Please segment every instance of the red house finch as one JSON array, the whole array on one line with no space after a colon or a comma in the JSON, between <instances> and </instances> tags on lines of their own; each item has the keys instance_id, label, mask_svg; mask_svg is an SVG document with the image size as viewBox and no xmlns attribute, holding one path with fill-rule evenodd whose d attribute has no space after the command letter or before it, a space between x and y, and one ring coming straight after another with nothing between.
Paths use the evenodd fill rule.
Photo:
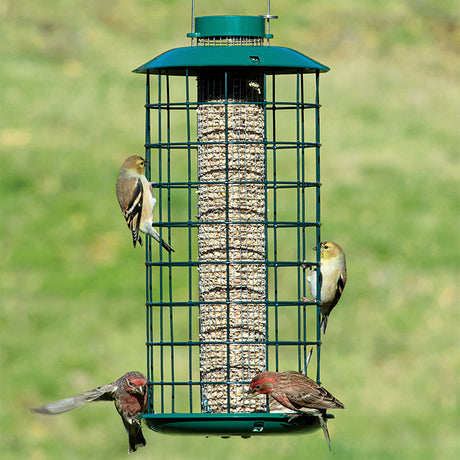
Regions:
<instances>
[{"instance_id":1,"label":"red house finch","mask_svg":"<svg viewBox=\"0 0 460 460\"><path fill-rule=\"evenodd\" d=\"M134 248L137 242L142 246L142 240L139 234L140 231L151 236L157 241L169 252L174 252L172 248L164 241L160 237L157 231L152 227L153 215L153 210L156 203L151 186L144 175L144 170L145 160L141 157L136 155L132 155L125 160L119 170L119 175L116 186L116 193L118 201L128 226L132 233Z\"/></svg>"},{"instance_id":2,"label":"red house finch","mask_svg":"<svg viewBox=\"0 0 460 460\"><path fill-rule=\"evenodd\" d=\"M321 312L322 316L321 327L324 335L327 325L328 317L333 309L337 304L343 292L347 279L346 259L342 248L336 243L329 241L325 241L320 243L321 259L320 275L321 297ZM307 276L307 280L312 295L315 300L317 299L317 277L316 272L311 266ZM303 301L309 301L306 298L302 298Z\"/></svg>"},{"instance_id":3,"label":"red house finch","mask_svg":"<svg viewBox=\"0 0 460 460\"><path fill-rule=\"evenodd\" d=\"M125 374L116 381L75 396L65 399L50 403L42 407L30 409L33 412L52 415L66 412L84 405L89 402L96 401L114 401L117 410L121 417L126 430L129 436L129 452L135 452L137 448L147 445L142 433L141 423L137 416L145 411L147 399L146 386L146 378L141 372L133 371Z\"/></svg>"},{"instance_id":4,"label":"red house finch","mask_svg":"<svg viewBox=\"0 0 460 460\"><path fill-rule=\"evenodd\" d=\"M302 414L315 415L319 417L321 425L330 450L330 439L327 427L326 416L326 410L334 408L344 408L344 405L325 389L308 377L298 372L292 371L286 371L282 372L263 372L256 375L251 381L250 386L249 394L266 394L274 399L280 404L290 410ZM270 412L279 412L279 407L275 404L270 404Z\"/></svg>"}]
</instances>

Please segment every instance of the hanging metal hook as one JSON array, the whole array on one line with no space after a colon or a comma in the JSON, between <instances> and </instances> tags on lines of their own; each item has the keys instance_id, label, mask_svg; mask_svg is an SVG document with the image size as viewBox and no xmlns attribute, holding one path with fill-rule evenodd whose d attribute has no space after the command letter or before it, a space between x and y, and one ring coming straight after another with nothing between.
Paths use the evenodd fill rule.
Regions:
<instances>
[{"instance_id":1,"label":"hanging metal hook","mask_svg":"<svg viewBox=\"0 0 460 460\"><path fill-rule=\"evenodd\" d=\"M195 0L192 0L191 22L191 34L192 32L191 39L191 46L194 46L194 42L195 24Z\"/></svg>"},{"instance_id":2,"label":"hanging metal hook","mask_svg":"<svg viewBox=\"0 0 460 460\"><path fill-rule=\"evenodd\" d=\"M270 32L270 19L278 19L278 15L271 15L270 12L270 0L267 0L267 14L265 15L259 15L259 17L263 17L266 21L266 32L265 37L267 41L267 45L271 44L269 42L270 38L273 38L273 36Z\"/></svg>"}]
</instances>

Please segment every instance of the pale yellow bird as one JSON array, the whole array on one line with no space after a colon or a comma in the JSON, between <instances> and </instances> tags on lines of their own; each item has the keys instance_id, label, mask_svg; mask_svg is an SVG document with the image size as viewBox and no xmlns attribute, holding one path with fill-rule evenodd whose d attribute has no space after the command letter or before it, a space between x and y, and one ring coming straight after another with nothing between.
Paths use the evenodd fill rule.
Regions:
<instances>
[{"instance_id":1,"label":"pale yellow bird","mask_svg":"<svg viewBox=\"0 0 460 460\"><path fill-rule=\"evenodd\" d=\"M163 241L157 231L152 227L153 217L153 211L156 201L153 195L153 190L151 185L147 180L144 174L144 170L145 160L141 157L136 155L132 155L125 160L120 168L116 189L117 198L128 226L132 233L134 248L137 242L142 246L142 240L139 234L139 231L151 236L157 241L169 252L175 252L165 241Z\"/></svg>"},{"instance_id":2,"label":"pale yellow bird","mask_svg":"<svg viewBox=\"0 0 460 460\"><path fill-rule=\"evenodd\" d=\"M344 289L347 279L346 259L342 248L337 244L331 241L320 242L320 247L321 255L320 259L321 263L320 270L321 302L321 328L324 335L326 329L329 315L338 302ZM307 279L313 299L317 300L317 279L316 270L310 267ZM309 300L303 297L304 302Z\"/></svg>"}]
</instances>

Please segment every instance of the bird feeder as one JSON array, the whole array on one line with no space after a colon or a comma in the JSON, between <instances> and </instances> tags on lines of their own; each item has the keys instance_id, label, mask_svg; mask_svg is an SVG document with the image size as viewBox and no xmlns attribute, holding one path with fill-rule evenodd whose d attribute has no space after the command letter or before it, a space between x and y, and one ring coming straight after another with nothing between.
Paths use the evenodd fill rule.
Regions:
<instances>
[{"instance_id":1,"label":"bird feeder","mask_svg":"<svg viewBox=\"0 0 460 460\"><path fill-rule=\"evenodd\" d=\"M305 370L309 348L313 345L316 379L320 380L320 300L305 303L306 284L302 266L312 247L320 244L320 131L319 76L329 68L294 50L270 45L269 21L275 16L209 16L192 18L191 46L168 50L133 71L146 75L145 138L146 175L153 183L154 194L158 199L155 227L177 252L168 254L157 245L146 244L146 295L148 410L143 416L148 426L156 432L248 437L254 435L308 431L319 427L318 418L305 416L290 420L284 415L269 412L267 398L248 396L248 384L257 373L266 370ZM318 250L315 258L306 264L319 268Z\"/></svg>"}]
</instances>

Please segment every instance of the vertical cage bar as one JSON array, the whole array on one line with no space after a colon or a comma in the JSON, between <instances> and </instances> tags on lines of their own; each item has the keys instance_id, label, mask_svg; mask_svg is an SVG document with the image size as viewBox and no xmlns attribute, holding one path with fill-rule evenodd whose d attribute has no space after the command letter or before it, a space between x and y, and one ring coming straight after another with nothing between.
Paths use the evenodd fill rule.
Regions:
<instances>
[{"instance_id":1,"label":"vertical cage bar","mask_svg":"<svg viewBox=\"0 0 460 460\"><path fill-rule=\"evenodd\" d=\"M321 296L320 256L321 256L320 250L321 234L320 224L321 220L320 204L320 116L319 83L319 71L316 71L316 77L315 81L316 85L315 106L315 138L316 148L315 146L316 180L317 184L316 189L316 261L317 265L315 269L317 274L317 284L316 289L317 295L316 322L317 355L317 366L316 379L319 384L320 380L320 360L321 348L320 344L321 340L321 331L320 326L321 312L320 308Z\"/></svg>"},{"instance_id":2,"label":"vertical cage bar","mask_svg":"<svg viewBox=\"0 0 460 460\"><path fill-rule=\"evenodd\" d=\"M191 182L192 178L191 165L191 142L190 101L190 93L189 88L190 82L188 68L185 75L186 81L186 129L187 151L187 200L188 206L187 213L188 249L188 298L190 303L193 297L192 288L192 229L191 225L192 219L192 212L191 208L192 198L192 191ZM193 412L193 386L190 384L193 380L192 360L193 362L193 347L191 343L193 340L192 324L193 320L193 306L189 304L188 311L188 320L189 324L188 333L189 347L188 345L189 379L189 408L190 412Z\"/></svg>"},{"instance_id":3,"label":"vertical cage bar","mask_svg":"<svg viewBox=\"0 0 460 460\"><path fill-rule=\"evenodd\" d=\"M164 344L163 346L164 338L164 309L163 304L164 300L163 291L163 268L159 265L159 283L160 287L159 298L161 304L159 307L159 328L160 350L160 381L161 411L165 412L165 388L164 381L165 383L164 368L165 365L164 360ZM157 97L158 103L158 163L158 181L162 183L162 103L162 75L158 74L158 93ZM162 189L159 187L160 221L161 217ZM160 251L160 262L162 259L162 251ZM148 237L149 244L152 238Z\"/></svg>"},{"instance_id":4,"label":"vertical cage bar","mask_svg":"<svg viewBox=\"0 0 460 460\"><path fill-rule=\"evenodd\" d=\"M268 159L267 134L267 123L264 123L264 131L263 135L264 149L264 174L263 178L265 186L264 189L264 198L265 202L264 213L264 221L267 222L268 218L268 212L267 208L268 198L267 199L268 192L266 184L268 175L267 170ZM263 119L267 121L267 76L264 72L263 91ZM269 258L269 250L268 246L269 242L268 233L268 227L266 224L264 227L265 249L264 260L267 265ZM265 298L269 300L269 272L266 268L265 273ZM266 366L264 370L268 370L269 354L269 347L267 342L265 345L266 362ZM266 312L267 318L265 329L265 337L269 339L269 330L268 311Z\"/></svg>"},{"instance_id":5,"label":"vertical cage bar","mask_svg":"<svg viewBox=\"0 0 460 460\"><path fill-rule=\"evenodd\" d=\"M273 160L273 245L274 279L275 325L275 371L279 371L279 347L278 343L279 339L279 322L277 298L277 264L276 266L277 258L277 228L276 224L277 214L277 187L276 183L277 179L277 150L276 119L276 108L277 110L276 101L275 76L273 74L272 99L272 106L273 110L272 113L273 135L273 150L272 154Z\"/></svg>"},{"instance_id":6,"label":"vertical cage bar","mask_svg":"<svg viewBox=\"0 0 460 460\"><path fill-rule=\"evenodd\" d=\"M200 301L205 303L200 304L200 370L202 386L203 412L241 412L265 409L265 404L257 398L246 398L244 382L248 382L254 375L266 368L265 343L266 339L265 276L265 227L263 223L265 214L264 151L263 79L261 75L217 72L198 75L198 176L200 184L198 190L199 229L198 233L199 253L199 283ZM242 341L250 341L245 347Z\"/></svg>"},{"instance_id":7,"label":"vertical cage bar","mask_svg":"<svg viewBox=\"0 0 460 460\"><path fill-rule=\"evenodd\" d=\"M296 104L295 108L296 144L296 179L297 183L296 190L296 213L297 225L296 229L297 247L297 258L299 257L300 237L300 229L299 225L300 221L300 166L300 155L301 147L300 143L301 139L300 130L300 76L298 72L296 75ZM298 323L298 341L299 345L297 347L297 362L298 370L301 371L302 367L301 361L302 347L301 343L303 334L305 330L302 314L303 309L300 303L297 305Z\"/></svg>"},{"instance_id":8,"label":"vertical cage bar","mask_svg":"<svg viewBox=\"0 0 460 460\"><path fill-rule=\"evenodd\" d=\"M170 196L171 190L170 191L171 177L170 171L171 139L171 122L170 89L170 77L167 71L165 76L166 82L166 132L167 142L166 146L167 160L167 168L166 172L168 185L167 188L167 212L168 222L171 221ZM168 266L168 285L169 303L169 325L170 329L169 334L171 343L174 343L174 321L173 308L170 303L173 302L172 289L171 266ZM175 354L174 345L170 345L170 369L172 386L171 384L171 412L175 412L175 387L174 383L175 379ZM160 226L160 238L162 234L162 229Z\"/></svg>"}]
</instances>

